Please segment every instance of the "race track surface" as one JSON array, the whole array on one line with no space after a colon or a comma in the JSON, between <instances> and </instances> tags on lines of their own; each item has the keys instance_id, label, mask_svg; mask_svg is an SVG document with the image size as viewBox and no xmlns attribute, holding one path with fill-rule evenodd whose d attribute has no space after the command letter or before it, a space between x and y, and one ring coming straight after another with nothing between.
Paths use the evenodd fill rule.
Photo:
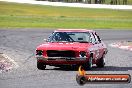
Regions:
<instances>
[{"instance_id":1,"label":"race track surface","mask_svg":"<svg viewBox=\"0 0 132 88\"><path fill-rule=\"evenodd\" d=\"M47 66L46 70L38 70L36 67L35 50L38 45L42 43L43 43L43 39L47 38L53 31L54 30L38 29L0 29L0 54L1 52L6 54L16 62L19 66L20 67L15 68L8 72L0 73L0 88L80 88L80 87L76 82L76 78L77 70L72 70L64 69L52 66ZM113 48L109 46L108 47L108 53L106 56L106 64L105 68L97 68L94 66L92 70L86 72L89 74L91 73L110 74L114 74L112 73L119 74L128 74L132 75L132 52L130 51L122 50L117 48ZM132 31L128 30L123 31L115 30L97 30L97 32L101 37L104 42L108 45L109 44L117 41L128 40L132 40ZM131 88L132 86L132 82L128 84L87 84L81 87L84 88Z\"/></svg>"}]
</instances>

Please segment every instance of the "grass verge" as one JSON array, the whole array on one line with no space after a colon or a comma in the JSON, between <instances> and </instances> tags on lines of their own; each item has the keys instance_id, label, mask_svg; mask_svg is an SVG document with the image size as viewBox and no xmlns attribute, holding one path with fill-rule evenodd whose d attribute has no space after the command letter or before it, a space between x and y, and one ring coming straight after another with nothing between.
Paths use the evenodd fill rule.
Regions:
<instances>
[{"instance_id":1,"label":"grass verge","mask_svg":"<svg viewBox=\"0 0 132 88\"><path fill-rule=\"evenodd\" d=\"M83 28L102 29L132 29L132 10L117 10L101 9L97 9L79 8L61 7L46 6L38 5L22 4L10 3L4 2L0 2L0 27L3 28Z\"/></svg>"}]
</instances>

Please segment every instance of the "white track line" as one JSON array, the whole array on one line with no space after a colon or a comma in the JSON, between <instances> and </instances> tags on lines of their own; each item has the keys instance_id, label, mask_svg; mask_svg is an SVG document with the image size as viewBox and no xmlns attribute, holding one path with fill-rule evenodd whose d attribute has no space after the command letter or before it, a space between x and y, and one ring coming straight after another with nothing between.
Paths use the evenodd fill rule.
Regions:
<instances>
[{"instance_id":1,"label":"white track line","mask_svg":"<svg viewBox=\"0 0 132 88\"><path fill-rule=\"evenodd\" d=\"M15 61L5 54L2 54L3 57L8 59L10 61L16 66L13 67L17 68L20 66L15 62Z\"/></svg>"}]
</instances>

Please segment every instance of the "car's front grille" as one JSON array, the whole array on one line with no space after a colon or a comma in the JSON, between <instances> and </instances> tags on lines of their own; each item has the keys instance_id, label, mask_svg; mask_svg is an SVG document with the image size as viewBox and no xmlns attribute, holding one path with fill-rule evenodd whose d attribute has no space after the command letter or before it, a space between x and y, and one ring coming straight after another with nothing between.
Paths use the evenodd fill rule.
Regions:
<instances>
[{"instance_id":1,"label":"car's front grille","mask_svg":"<svg viewBox=\"0 0 132 88\"><path fill-rule=\"evenodd\" d=\"M60 51L56 50L47 50L47 56L50 57L75 57L75 52L70 50L62 51L61 49Z\"/></svg>"}]
</instances>

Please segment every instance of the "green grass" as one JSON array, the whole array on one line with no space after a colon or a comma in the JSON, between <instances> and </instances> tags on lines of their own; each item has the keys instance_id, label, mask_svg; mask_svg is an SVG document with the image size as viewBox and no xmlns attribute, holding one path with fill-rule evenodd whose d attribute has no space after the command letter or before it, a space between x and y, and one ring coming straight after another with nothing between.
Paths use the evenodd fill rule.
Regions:
<instances>
[{"instance_id":1,"label":"green grass","mask_svg":"<svg viewBox=\"0 0 132 88\"><path fill-rule=\"evenodd\" d=\"M0 2L0 28L88 28L101 29L99 28L108 29L132 29L132 10L117 10L101 9L97 9L79 8L61 7L46 6L38 5L22 4L10 3L4 2Z\"/></svg>"}]
</instances>

